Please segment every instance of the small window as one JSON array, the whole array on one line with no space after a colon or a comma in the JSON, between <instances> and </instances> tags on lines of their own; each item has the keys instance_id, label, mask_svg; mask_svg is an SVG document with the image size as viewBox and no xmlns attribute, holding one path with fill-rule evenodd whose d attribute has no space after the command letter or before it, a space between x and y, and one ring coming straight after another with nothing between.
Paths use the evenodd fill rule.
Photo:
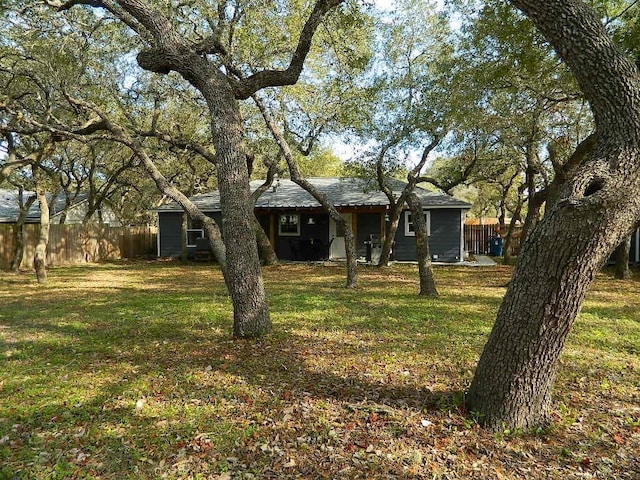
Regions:
<instances>
[{"instance_id":1,"label":"small window","mask_svg":"<svg viewBox=\"0 0 640 480\"><path fill-rule=\"evenodd\" d=\"M405 211L405 236L415 236L415 231L413 223L412 215L410 211ZM429 210L424 212L425 221L427 229L427 235L430 236L430 214Z\"/></svg>"},{"instance_id":2,"label":"small window","mask_svg":"<svg viewBox=\"0 0 640 480\"><path fill-rule=\"evenodd\" d=\"M284 214L279 216L279 227L278 231L279 235L284 236L300 236L300 214Z\"/></svg>"},{"instance_id":3,"label":"small window","mask_svg":"<svg viewBox=\"0 0 640 480\"><path fill-rule=\"evenodd\" d=\"M199 238L203 238L205 237L203 225L201 221L195 221L189 220L188 228L186 232L187 238L187 247L196 247L197 242L195 241Z\"/></svg>"}]
</instances>

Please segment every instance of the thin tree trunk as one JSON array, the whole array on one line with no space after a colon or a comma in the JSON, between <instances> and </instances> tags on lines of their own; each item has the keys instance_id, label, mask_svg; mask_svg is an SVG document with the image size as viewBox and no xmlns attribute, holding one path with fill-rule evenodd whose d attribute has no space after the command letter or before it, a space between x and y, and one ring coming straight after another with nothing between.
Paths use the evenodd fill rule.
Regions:
<instances>
[{"instance_id":1,"label":"thin tree trunk","mask_svg":"<svg viewBox=\"0 0 640 480\"><path fill-rule=\"evenodd\" d=\"M120 139L130 147L137 157L141 160L141 164L147 172L161 192L179 204L190 218L195 221L200 221L203 225L214 256L217 262L221 265L226 282L228 286L226 271L226 250L222 238L221 232L218 226L212 218L204 214L194 203L167 180L149 157L139 146L129 139L124 137Z\"/></svg>"},{"instance_id":2,"label":"thin tree trunk","mask_svg":"<svg viewBox=\"0 0 640 480\"><path fill-rule=\"evenodd\" d=\"M512 245L513 241L513 236L515 232L515 226L517 221L519 220L523 204L521 197L519 195L518 203L515 211L512 216L509 226L506 233L505 238L503 249L503 258L504 264L509 265L513 263Z\"/></svg>"},{"instance_id":3,"label":"thin tree trunk","mask_svg":"<svg viewBox=\"0 0 640 480\"><path fill-rule=\"evenodd\" d=\"M328 213L330 217L344 229L345 234L344 238L346 255L346 274L347 278L346 285L347 288L353 288L357 287L357 260L354 235L351 223L346 220L324 194L317 189L302 176L298 168L297 163L286 140L276 125L271 115L267 109L263 101L255 94L253 97L256 104L261 112L266 124L279 147L286 161L292 181L298 185L314 197L323 207Z\"/></svg>"},{"instance_id":4,"label":"thin tree trunk","mask_svg":"<svg viewBox=\"0 0 640 480\"><path fill-rule=\"evenodd\" d=\"M415 193L411 193L407 198L407 202L410 208L413 219L413 223L415 235L416 247L420 284L419 296L424 296L437 297L438 293L436 288L432 264L430 258L427 224L424 219L424 212L421 201Z\"/></svg>"},{"instance_id":5,"label":"thin tree trunk","mask_svg":"<svg viewBox=\"0 0 640 480\"><path fill-rule=\"evenodd\" d=\"M267 234L266 234L258 220L254 217L254 226L256 234L256 239L258 247L259 255L265 266L266 265L274 265L278 264L278 258L274 249L271 243Z\"/></svg>"},{"instance_id":6,"label":"thin tree trunk","mask_svg":"<svg viewBox=\"0 0 640 480\"><path fill-rule=\"evenodd\" d=\"M268 236L255 216L253 216L256 235L256 239L260 258L265 265L274 265L278 264L278 258L274 248ZM269 161L264 162L268 168L265 180L251 195L251 200L253 206L262 195L265 192L270 188L274 181L277 170L278 159Z\"/></svg>"},{"instance_id":7,"label":"thin tree trunk","mask_svg":"<svg viewBox=\"0 0 640 480\"><path fill-rule=\"evenodd\" d=\"M344 237L347 262L347 279L346 288L355 288L358 286L357 275L357 261L355 239L351 223L345 221L343 216L339 215L343 222L345 235Z\"/></svg>"},{"instance_id":8,"label":"thin tree trunk","mask_svg":"<svg viewBox=\"0 0 640 480\"><path fill-rule=\"evenodd\" d=\"M627 280L631 278L631 275L629 267L629 257L631 246L631 235L626 237L624 241L619 244L614 253L615 261L615 278L623 280Z\"/></svg>"},{"instance_id":9,"label":"thin tree trunk","mask_svg":"<svg viewBox=\"0 0 640 480\"><path fill-rule=\"evenodd\" d=\"M19 269L23 259L25 243L25 223L29 210L35 201L37 197L31 194L25 203L23 199L23 188L20 186L19 192L20 213L16 223L15 237L16 245L16 251L10 266L11 271L17 272Z\"/></svg>"},{"instance_id":10,"label":"thin tree trunk","mask_svg":"<svg viewBox=\"0 0 640 480\"><path fill-rule=\"evenodd\" d=\"M49 240L50 220L49 208L44 187L36 181L36 193L39 204L40 212L40 231L37 246L36 244L34 259L34 265L37 281L38 283L43 284L47 282L47 275L46 254Z\"/></svg>"},{"instance_id":11,"label":"thin tree trunk","mask_svg":"<svg viewBox=\"0 0 640 480\"><path fill-rule=\"evenodd\" d=\"M385 237L382 245L380 258L378 264L379 267L388 266L391 256L393 245L399 224L400 217L402 210L395 201L390 205L389 212L389 220L385 226Z\"/></svg>"},{"instance_id":12,"label":"thin tree trunk","mask_svg":"<svg viewBox=\"0 0 640 480\"><path fill-rule=\"evenodd\" d=\"M393 241L394 241L403 207L408 202L408 198L414 191L418 182L423 181L433 182L436 180L429 178L420 178L419 176L427 161L430 153L440 142L445 133L434 134L431 143L424 148L422 154L421 159L407 175L407 183L400 195L396 198L392 189L388 184L383 168L383 160L389 148L396 144L395 140L384 146L378 158L376 165L376 178L380 191L385 194L389 202L389 208L390 222L386 230L385 241L383 242L381 255L378 266L384 266L388 265Z\"/></svg>"}]
</instances>

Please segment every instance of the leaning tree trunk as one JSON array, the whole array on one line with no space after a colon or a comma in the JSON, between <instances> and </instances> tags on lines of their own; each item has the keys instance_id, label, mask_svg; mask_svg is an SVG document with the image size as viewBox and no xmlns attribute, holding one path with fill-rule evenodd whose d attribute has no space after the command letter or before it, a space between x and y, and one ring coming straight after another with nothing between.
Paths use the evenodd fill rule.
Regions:
<instances>
[{"instance_id":1,"label":"leaning tree trunk","mask_svg":"<svg viewBox=\"0 0 640 480\"><path fill-rule=\"evenodd\" d=\"M590 285L602 264L618 242L618 238L629 230L633 222L628 213L599 215L596 207L587 212L567 203L555 209L539 223L524 243L512 279L497 316L497 320L481 357L467 397L468 410L481 414L484 423L491 428L533 428L547 423L558 359ZM589 212L586 222L583 216Z\"/></svg>"},{"instance_id":2,"label":"leaning tree trunk","mask_svg":"<svg viewBox=\"0 0 640 480\"><path fill-rule=\"evenodd\" d=\"M278 258L276 253L267 235L259 222L254 215L254 226L256 234L256 238L259 254L260 257L265 265L274 265L278 264Z\"/></svg>"},{"instance_id":3,"label":"leaning tree trunk","mask_svg":"<svg viewBox=\"0 0 640 480\"><path fill-rule=\"evenodd\" d=\"M381 252L378 264L381 267L388 266L392 252L393 244L399 224L400 216L402 209L394 203L390 204L389 219L385 226L385 237L381 247Z\"/></svg>"},{"instance_id":4,"label":"leaning tree trunk","mask_svg":"<svg viewBox=\"0 0 640 480\"><path fill-rule=\"evenodd\" d=\"M628 280L631 276L629 266L629 257L631 246L631 236L628 236L624 241L619 244L614 253L615 267L615 278L624 280Z\"/></svg>"},{"instance_id":5,"label":"leaning tree trunk","mask_svg":"<svg viewBox=\"0 0 640 480\"><path fill-rule=\"evenodd\" d=\"M496 322L478 364L467 398L467 407L481 416L483 422L491 428L533 428L547 423L558 359L591 283L605 260L626 235L630 234L640 215L640 105L640 73L634 63L616 47L593 10L584 2L577 0L552 1L510 0L532 19L570 67L593 110L596 126L597 142L592 154L585 158L575 175L562 187L557 204L547 204L545 215L525 240L512 279L497 316Z\"/></svg>"},{"instance_id":6,"label":"leaning tree trunk","mask_svg":"<svg viewBox=\"0 0 640 480\"><path fill-rule=\"evenodd\" d=\"M254 214L253 221L256 233L256 240L260 258L265 265L274 265L278 264L278 258L274 248L268 236L257 219ZM258 200L272 185L277 171L277 160L272 160L269 162L265 161L265 165L268 167L265 181L255 190L251 193L251 202L253 206Z\"/></svg>"},{"instance_id":7,"label":"leaning tree trunk","mask_svg":"<svg viewBox=\"0 0 640 480\"><path fill-rule=\"evenodd\" d=\"M419 296L429 296L433 297L438 296L434 276L430 255L428 239L428 232L421 201L415 193L411 193L407 198L407 202L410 208L413 219L420 283Z\"/></svg>"},{"instance_id":8,"label":"leaning tree trunk","mask_svg":"<svg viewBox=\"0 0 640 480\"><path fill-rule=\"evenodd\" d=\"M253 98L256 105L260 111L266 124L286 161L290 175L292 181L309 193L315 200L319 202L332 219L338 224L343 227L345 234L344 238L345 244L347 278L346 283L346 288L356 288L358 283L357 276L357 260L355 244L355 240L352 227L329 200L327 196L304 178L300 172L294 156L284 136L275 123L272 116L263 101L255 94Z\"/></svg>"},{"instance_id":9,"label":"leaning tree trunk","mask_svg":"<svg viewBox=\"0 0 640 480\"><path fill-rule=\"evenodd\" d=\"M181 206L187 216L193 220L202 222L207 237L214 256L217 262L221 265L226 284L229 285L229 280L226 274L226 250L219 227L212 218L206 215L185 195L181 192L167 180L144 150L140 148L137 144L130 139L122 138L123 142L130 147L140 161L142 166L147 172L153 180L159 190ZM184 233L185 228L183 223L183 242L187 242Z\"/></svg>"},{"instance_id":10,"label":"leaning tree trunk","mask_svg":"<svg viewBox=\"0 0 640 480\"><path fill-rule=\"evenodd\" d=\"M36 192L40 210L40 231L37 246L36 244L34 259L34 266L37 282L41 284L46 283L47 277L46 254L49 240L50 222L50 217L49 208L44 189L41 185L36 185Z\"/></svg>"},{"instance_id":11,"label":"leaning tree trunk","mask_svg":"<svg viewBox=\"0 0 640 480\"><path fill-rule=\"evenodd\" d=\"M519 198L516 209L512 216L510 223L505 236L505 240L503 250L503 260L504 264L509 265L513 262L512 246L514 233L515 233L515 225L520 216L523 204L522 200Z\"/></svg>"}]
</instances>

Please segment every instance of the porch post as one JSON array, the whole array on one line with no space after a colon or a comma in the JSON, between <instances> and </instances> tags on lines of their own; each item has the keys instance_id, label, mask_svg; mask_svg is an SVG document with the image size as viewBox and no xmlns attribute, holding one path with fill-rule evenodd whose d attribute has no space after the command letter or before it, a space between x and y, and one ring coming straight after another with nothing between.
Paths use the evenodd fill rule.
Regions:
<instances>
[{"instance_id":1,"label":"porch post","mask_svg":"<svg viewBox=\"0 0 640 480\"><path fill-rule=\"evenodd\" d=\"M356 259L357 257L358 239L357 232L357 216L358 214L356 210L353 210L351 216L351 224L354 240L353 238L355 248L356 250Z\"/></svg>"}]
</instances>

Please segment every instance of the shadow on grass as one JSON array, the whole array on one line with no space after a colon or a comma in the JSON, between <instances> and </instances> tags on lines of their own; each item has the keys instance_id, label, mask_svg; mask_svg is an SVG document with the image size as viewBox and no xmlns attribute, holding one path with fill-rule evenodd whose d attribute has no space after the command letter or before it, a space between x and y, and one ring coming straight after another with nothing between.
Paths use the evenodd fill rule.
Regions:
<instances>
[{"instance_id":1,"label":"shadow on grass","mask_svg":"<svg viewBox=\"0 0 640 480\"><path fill-rule=\"evenodd\" d=\"M98 475L128 472L140 469L160 475L171 464L178 464L191 455L206 459L213 469L226 468L226 457L237 455L246 463L267 461L245 444L261 426L259 419L306 400L336 402L346 417L350 410L371 406L416 412L461 409L462 393L454 389L431 389L395 375L394 379L369 380L362 365L351 375L346 363L359 346L282 331L261 342L233 341L224 333L229 325L219 320L214 327L205 321L183 324L164 318L149 322L133 319L99 318L100 306L97 311L85 310L86 318L81 324L50 323L41 319L28 322L18 318L5 323L22 337L34 338L9 342L8 347L15 352L8 358L3 397L17 400L0 409L0 437L12 438L11 449L0 446L0 458L7 467L37 472L55 478L73 477L79 466ZM329 347L341 373L315 366L315 355ZM368 347L368 352L386 353L391 358L399 347L387 342ZM172 302L172 308L183 310L188 306L182 302ZM310 431L316 428L315 420L305 420ZM152 458L154 466L144 462ZM13 431L2 431L12 425ZM92 458L100 459L94 466Z\"/></svg>"},{"instance_id":2,"label":"shadow on grass","mask_svg":"<svg viewBox=\"0 0 640 480\"><path fill-rule=\"evenodd\" d=\"M463 393L505 290L500 287L510 270L500 270L489 280L486 273L444 269L436 273L446 278L440 299L421 299L413 294L416 280L410 270L368 271L361 276L362 290L342 290L343 270L301 267L266 269L275 333L260 342L230 340L232 313L218 271L202 267L139 268L140 278L119 278L116 265L105 269L117 277L101 281L102 270L89 268L77 275L73 270L61 270L62 285L51 290L26 289L30 297L25 299L3 293L10 300L0 312L0 334L5 338L0 435L10 440L0 446L0 463L41 472L40 478L48 478L55 465L61 473L57 478L73 477L76 467L105 476L127 473L132 478L142 478L131 471L138 467L149 477L166 473L160 462L179 464L185 460L185 451L217 468L238 454L243 462L264 462L255 435L271 428L276 436L310 437L323 421L346 430L355 410L392 409L397 416L435 417L462 414ZM334 416L325 421L321 418L324 403L332 405ZM291 415L294 428L273 420ZM64 282L77 283L74 290L66 290ZM318 470L311 470L307 478L319 478ZM307 412L306 400L314 402ZM402 473L401 459L396 472ZM153 467L144 458L154 459Z\"/></svg>"}]
</instances>

